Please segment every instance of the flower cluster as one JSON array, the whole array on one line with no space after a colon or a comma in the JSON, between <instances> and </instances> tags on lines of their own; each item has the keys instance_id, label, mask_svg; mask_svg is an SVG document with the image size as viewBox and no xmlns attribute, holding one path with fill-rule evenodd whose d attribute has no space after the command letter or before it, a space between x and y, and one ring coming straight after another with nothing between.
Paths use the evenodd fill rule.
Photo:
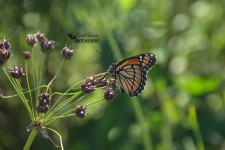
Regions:
<instances>
[{"instance_id":1,"label":"flower cluster","mask_svg":"<svg viewBox=\"0 0 225 150\"><path fill-rule=\"evenodd\" d=\"M83 93L89 93L93 92L95 87L96 87L96 82L95 81L97 80L94 80L94 77L87 77L86 79L81 86L81 89Z\"/></svg>"},{"instance_id":2,"label":"flower cluster","mask_svg":"<svg viewBox=\"0 0 225 150\"><path fill-rule=\"evenodd\" d=\"M0 41L0 65L2 65L9 59L12 54L11 53L11 44L7 41L9 40L4 39L3 41Z\"/></svg>"},{"instance_id":3,"label":"flower cluster","mask_svg":"<svg viewBox=\"0 0 225 150\"><path fill-rule=\"evenodd\" d=\"M65 46L61 51L61 55L62 53L63 58L68 59L70 59L73 55L74 50L70 50L70 49L66 44Z\"/></svg>"},{"instance_id":4,"label":"flower cluster","mask_svg":"<svg viewBox=\"0 0 225 150\"><path fill-rule=\"evenodd\" d=\"M26 40L27 44L32 47L35 45L36 41L36 37L30 34L28 36L27 34Z\"/></svg>"},{"instance_id":5,"label":"flower cluster","mask_svg":"<svg viewBox=\"0 0 225 150\"><path fill-rule=\"evenodd\" d=\"M99 87L103 87L107 85L107 79L105 77L105 75L97 79L94 79L94 76L90 77L87 77L86 79L81 86L81 89L83 93L89 93L93 92L95 88Z\"/></svg>"},{"instance_id":6,"label":"flower cluster","mask_svg":"<svg viewBox=\"0 0 225 150\"><path fill-rule=\"evenodd\" d=\"M23 75L25 75L23 72L22 64L20 67L18 67L14 65L14 66L12 69L8 69L11 71L9 71L11 76L16 79L20 79Z\"/></svg>"},{"instance_id":7,"label":"flower cluster","mask_svg":"<svg viewBox=\"0 0 225 150\"><path fill-rule=\"evenodd\" d=\"M82 118L86 117L87 115L87 113L86 106L82 105L81 106L77 106L76 110L75 108L75 113L77 117Z\"/></svg>"},{"instance_id":8,"label":"flower cluster","mask_svg":"<svg viewBox=\"0 0 225 150\"><path fill-rule=\"evenodd\" d=\"M38 100L39 100L37 105L36 106L37 112L40 113L46 112L50 107L51 103L51 98L49 94L50 93L41 93L38 98Z\"/></svg>"},{"instance_id":9,"label":"flower cluster","mask_svg":"<svg viewBox=\"0 0 225 150\"><path fill-rule=\"evenodd\" d=\"M27 51L24 51L23 54L24 58L28 60L28 58L29 60L32 56L31 52Z\"/></svg>"},{"instance_id":10,"label":"flower cluster","mask_svg":"<svg viewBox=\"0 0 225 150\"><path fill-rule=\"evenodd\" d=\"M117 87L116 82L116 80L114 79L110 79L107 85L106 90L104 93L104 98L108 101L110 101L116 98L116 96L115 92L114 92Z\"/></svg>"},{"instance_id":11,"label":"flower cluster","mask_svg":"<svg viewBox=\"0 0 225 150\"><path fill-rule=\"evenodd\" d=\"M41 51L46 52L47 52L53 49L54 47L55 42L51 40L49 42L48 39L45 39L43 40L39 43L41 48Z\"/></svg>"},{"instance_id":12,"label":"flower cluster","mask_svg":"<svg viewBox=\"0 0 225 150\"><path fill-rule=\"evenodd\" d=\"M41 50L41 51L46 52L47 52L53 49L55 44L56 44L56 42L51 40L48 40L45 36L44 34L40 33L40 32L39 30L36 34L30 35L32 34L27 35L26 40L27 44L32 47L34 46L36 42L38 42L40 46Z\"/></svg>"},{"instance_id":13,"label":"flower cluster","mask_svg":"<svg viewBox=\"0 0 225 150\"><path fill-rule=\"evenodd\" d=\"M104 94L104 98L108 101L110 101L114 99L115 99L116 95L114 91L117 88L116 81L117 80L111 79L110 80L105 77L105 75L102 76L102 77L95 79L94 76L90 77L87 77L86 79L81 86L81 89L83 93L89 93L93 92L95 88L104 87L106 88L106 90Z\"/></svg>"}]
</instances>

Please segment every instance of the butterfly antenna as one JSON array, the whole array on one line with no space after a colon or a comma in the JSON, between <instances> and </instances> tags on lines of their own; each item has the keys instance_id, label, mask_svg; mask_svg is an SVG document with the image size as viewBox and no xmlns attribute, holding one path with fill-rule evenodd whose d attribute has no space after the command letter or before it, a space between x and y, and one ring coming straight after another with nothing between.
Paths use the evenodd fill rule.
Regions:
<instances>
[{"instance_id":1,"label":"butterfly antenna","mask_svg":"<svg viewBox=\"0 0 225 150\"><path fill-rule=\"evenodd\" d=\"M100 53L97 49L96 52L102 55L102 53ZM108 59L110 58L108 58L103 55L104 58Z\"/></svg>"},{"instance_id":2,"label":"butterfly antenna","mask_svg":"<svg viewBox=\"0 0 225 150\"><path fill-rule=\"evenodd\" d=\"M115 52L114 55L113 62L115 62L115 56L116 58L115 54L116 56ZM118 48L115 50L120 50Z\"/></svg>"},{"instance_id":3,"label":"butterfly antenna","mask_svg":"<svg viewBox=\"0 0 225 150\"><path fill-rule=\"evenodd\" d=\"M95 51L100 54L102 54L97 50Z\"/></svg>"},{"instance_id":4,"label":"butterfly antenna","mask_svg":"<svg viewBox=\"0 0 225 150\"><path fill-rule=\"evenodd\" d=\"M114 53L113 63L114 61L115 63L115 57L116 57Z\"/></svg>"}]
</instances>

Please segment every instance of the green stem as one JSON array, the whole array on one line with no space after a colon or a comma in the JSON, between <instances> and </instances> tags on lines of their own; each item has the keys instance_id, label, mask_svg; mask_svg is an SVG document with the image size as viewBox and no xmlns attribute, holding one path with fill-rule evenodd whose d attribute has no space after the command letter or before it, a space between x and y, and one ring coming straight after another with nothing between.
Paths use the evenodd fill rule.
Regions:
<instances>
[{"instance_id":1,"label":"green stem","mask_svg":"<svg viewBox=\"0 0 225 150\"><path fill-rule=\"evenodd\" d=\"M36 60L34 61L36 61L34 65L35 70L34 73L36 73L36 80L35 78L36 82L36 86L35 87L41 86L38 84L40 83L39 80L39 64L40 54L39 53L35 54L38 55ZM40 90L37 90L36 95L37 98L40 92ZM34 58L34 57L33 56L33 58ZM41 71L41 70L40 69L40 71Z\"/></svg>"},{"instance_id":2,"label":"green stem","mask_svg":"<svg viewBox=\"0 0 225 150\"><path fill-rule=\"evenodd\" d=\"M33 106L34 108L33 101L31 93L29 81L28 76L28 67L27 60L25 60L25 72L26 78L28 89L29 94L30 98L32 115L34 116L34 109Z\"/></svg>"},{"instance_id":3,"label":"green stem","mask_svg":"<svg viewBox=\"0 0 225 150\"><path fill-rule=\"evenodd\" d=\"M204 144L202 139L200 130L198 124L197 119L196 110L194 106L190 106L192 107L189 107L188 111L190 124L194 134L196 140L197 148L199 150L204 150L205 148L204 149Z\"/></svg>"},{"instance_id":4,"label":"green stem","mask_svg":"<svg viewBox=\"0 0 225 150\"><path fill-rule=\"evenodd\" d=\"M66 106L65 106L67 103L68 103L74 99L74 98L79 96L80 94L82 95L83 93L81 92L71 97L64 102L59 105L52 110L51 113L50 113L47 115L45 115L42 121L43 125L47 126L46 125L45 123L46 119L48 121L50 117L52 117L54 115L56 116L61 114L68 109L70 108L68 107L73 107L75 103L79 101L81 99L87 95L84 95L80 97L75 101L69 105ZM64 109L59 111L60 112L55 112L57 111L61 108L63 107L64 106L66 107L62 108Z\"/></svg>"},{"instance_id":5,"label":"green stem","mask_svg":"<svg viewBox=\"0 0 225 150\"><path fill-rule=\"evenodd\" d=\"M7 73L4 67L3 66L3 71L4 71L7 77L11 83L18 94L21 100L26 108L31 119L32 120L33 119L31 111L29 106L27 102L23 92L22 89L22 88L19 81L17 80L19 79L11 79Z\"/></svg>"},{"instance_id":6,"label":"green stem","mask_svg":"<svg viewBox=\"0 0 225 150\"><path fill-rule=\"evenodd\" d=\"M49 87L55 79L57 76L62 67L63 63L64 63L65 59L63 59L59 67L57 72L51 81L49 82L48 87ZM46 90L46 94L48 92L48 88Z\"/></svg>"},{"instance_id":7,"label":"green stem","mask_svg":"<svg viewBox=\"0 0 225 150\"><path fill-rule=\"evenodd\" d=\"M29 137L23 149L24 150L29 150L31 145L32 144L34 139L38 132L39 131L35 128L33 128Z\"/></svg>"},{"instance_id":8,"label":"green stem","mask_svg":"<svg viewBox=\"0 0 225 150\"><path fill-rule=\"evenodd\" d=\"M42 59L42 60L40 68L40 72L39 81L39 85L38 86L42 85L41 84L42 75L43 69L42 70L44 62L46 54L44 52ZM40 91L39 90L39 92L40 92Z\"/></svg>"},{"instance_id":9,"label":"green stem","mask_svg":"<svg viewBox=\"0 0 225 150\"><path fill-rule=\"evenodd\" d=\"M132 99L132 102L133 106L136 116L138 122L141 127L142 131L141 129L142 134L141 134L143 139L143 143L145 147L146 150L153 150L152 144L151 140L150 133L148 130L148 129L145 118L144 117L143 112L140 105L139 101L136 99Z\"/></svg>"},{"instance_id":10,"label":"green stem","mask_svg":"<svg viewBox=\"0 0 225 150\"><path fill-rule=\"evenodd\" d=\"M102 98L98 100L90 103L85 106L91 105L95 103L97 103L105 99L103 98Z\"/></svg>"},{"instance_id":11,"label":"green stem","mask_svg":"<svg viewBox=\"0 0 225 150\"><path fill-rule=\"evenodd\" d=\"M50 130L57 134L59 136L60 140L61 150L64 150L62 140L62 138L60 134L54 130L50 128L45 127L47 128L46 129ZM52 141L52 140L51 139L51 141ZM53 141L53 143L54 143L54 142Z\"/></svg>"},{"instance_id":12,"label":"green stem","mask_svg":"<svg viewBox=\"0 0 225 150\"><path fill-rule=\"evenodd\" d=\"M32 68L32 73L34 85L34 87L37 87L37 84L35 78L35 69L36 65L35 64L37 63L34 63L34 57L32 57L31 60L32 65L30 66L34 66ZM35 52L33 47L32 50L32 55L35 56ZM37 90L35 90L35 95L37 95ZM35 101L36 103L36 98Z\"/></svg>"},{"instance_id":13,"label":"green stem","mask_svg":"<svg viewBox=\"0 0 225 150\"><path fill-rule=\"evenodd\" d=\"M25 94L30 92L35 91L38 89L45 87L48 88L47 85L43 85L34 89L32 89L29 91L24 92L21 94ZM8 96L4 96L4 98L10 98L15 97L21 95L20 93L18 94ZM51 90L50 88L49 90ZM51 92L50 91L50 93L51 93Z\"/></svg>"}]
</instances>

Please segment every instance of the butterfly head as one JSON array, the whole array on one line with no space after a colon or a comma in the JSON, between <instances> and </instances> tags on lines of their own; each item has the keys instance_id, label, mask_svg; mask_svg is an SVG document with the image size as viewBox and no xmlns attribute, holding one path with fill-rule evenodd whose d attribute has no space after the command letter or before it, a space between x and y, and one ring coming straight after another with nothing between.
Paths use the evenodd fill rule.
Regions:
<instances>
[{"instance_id":1,"label":"butterfly head","mask_svg":"<svg viewBox=\"0 0 225 150\"><path fill-rule=\"evenodd\" d=\"M116 76L115 72L116 73L115 71L116 63L113 63L108 69L107 71L110 75L115 76Z\"/></svg>"},{"instance_id":2,"label":"butterfly head","mask_svg":"<svg viewBox=\"0 0 225 150\"><path fill-rule=\"evenodd\" d=\"M73 31L72 33L68 33L67 36L71 37L73 35Z\"/></svg>"}]
</instances>

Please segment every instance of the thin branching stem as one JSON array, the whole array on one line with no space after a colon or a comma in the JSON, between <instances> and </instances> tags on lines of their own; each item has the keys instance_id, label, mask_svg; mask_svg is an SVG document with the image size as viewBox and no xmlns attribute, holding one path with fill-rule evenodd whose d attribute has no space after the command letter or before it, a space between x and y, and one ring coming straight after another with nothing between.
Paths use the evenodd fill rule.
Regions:
<instances>
[{"instance_id":1,"label":"thin branching stem","mask_svg":"<svg viewBox=\"0 0 225 150\"><path fill-rule=\"evenodd\" d=\"M34 67L37 67L37 64L34 63L34 57L32 57L31 59L32 67L33 65L32 70L32 74L34 85L34 87L38 87L37 84L35 77L35 72L36 68ZM37 101L37 97L38 89L35 89L35 97L36 97L34 101L35 104ZM33 48L32 46L32 55L35 56L34 46ZM35 115L34 113L35 117L37 117L37 114L35 110Z\"/></svg>"},{"instance_id":2,"label":"thin branching stem","mask_svg":"<svg viewBox=\"0 0 225 150\"><path fill-rule=\"evenodd\" d=\"M34 117L28 103L27 104L27 100L25 96L23 90L22 92L22 88L20 82L20 81L15 79L16 82L19 88L20 95L19 95L23 103L27 110L29 115L30 115L32 122L34 119Z\"/></svg>"},{"instance_id":3,"label":"thin branching stem","mask_svg":"<svg viewBox=\"0 0 225 150\"><path fill-rule=\"evenodd\" d=\"M61 135L56 131L50 128L44 127L47 129L52 131L58 135L60 139L61 150L64 150L63 146L62 139Z\"/></svg>"},{"instance_id":4,"label":"thin branching stem","mask_svg":"<svg viewBox=\"0 0 225 150\"><path fill-rule=\"evenodd\" d=\"M51 81L49 82L48 87L49 87L56 78L58 76L59 72L60 71L65 60L66 59L63 59L55 75ZM48 89L46 89L46 94L48 91Z\"/></svg>"},{"instance_id":5,"label":"thin branching stem","mask_svg":"<svg viewBox=\"0 0 225 150\"><path fill-rule=\"evenodd\" d=\"M34 110L33 99L32 98L30 86L28 76L28 68L27 61L25 58L25 72L27 85L30 98L31 103L31 107L32 115L34 115ZM25 92L24 91L24 93L25 93Z\"/></svg>"},{"instance_id":6,"label":"thin branching stem","mask_svg":"<svg viewBox=\"0 0 225 150\"><path fill-rule=\"evenodd\" d=\"M63 102L52 110L51 111L48 115L45 115L42 119L44 120L42 121L44 124L45 120L47 120L54 115L55 116L61 113L69 107L72 107L70 106L75 107L73 106L75 105L71 104L68 106L62 109L64 110L61 110L61 112L57 112L57 111L70 102L76 97L80 95L81 94L83 93L80 92L76 94L77 95L72 96ZM80 98L75 101L77 101L84 97L83 95L81 98L80 96Z\"/></svg>"},{"instance_id":7,"label":"thin branching stem","mask_svg":"<svg viewBox=\"0 0 225 150\"><path fill-rule=\"evenodd\" d=\"M36 63L32 65L36 67L33 68L35 68L36 76L36 80L35 78L36 82L36 87L38 87L40 82L39 81L39 64L40 54L37 53L38 57L37 55ZM40 92L40 90L37 90L36 94L36 98L39 94Z\"/></svg>"},{"instance_id":8,"label":"thin branching stem","mask_svg":"<svg viewBox=\"0 0 225 150\"><path fill-rule=\"evenodd\" d=\"M51 96L51 97L55 95L59 95L70 96L76 94L76 92L74 93L66 93L54 92Z\"/></svg>"},{"instance_id":9,"label":"thin branching stem","mask_svg":"<svg viewBox=\"0 0 225 150\"><path fill-rule=\"evenodd\" d=\"M47 85L43 85L34 89L32 89L29 91L23 92L22 94L30 93L28 92L30 92L38 90L36 89L44 88L48 88ZM8 96L4 96L4 98L10 98L15 97L21 95L21 94L21 93L19 93L14 95ZM50 88L49 90L51 90Z\"/></svg>"},{"instance_id":10,"label":"thin branching stem","mask_svg":"<svg viewBox=\"0 0 225 150\"><path fill-rule=\"evenodd\" d=\"M57 118L52 120L51 121L51 122L57 119L58 116L61 116L71 112L75 110L77 108L72 108L72 109L68 111L63 113L63 111L64 111L70 108L70 107L74 107L74 104L78 102L80 100L87 95L88 94L84 95L79 98L75 101L69 105L67 105L67 107L62 110L61 111L56 113L54 116L57 116L53 118ZM50 117L47 119L45 119L46 121L47 122L43 124L46 125L50 123L48 122L47 121L48 121L52 118L54 117L52 117L53 113L52 113Z\"/></svg>"},{"instance_id":11,"label":"thin branching stem","mask_svg":"<svg viewBox=\"0 0 225 150\"><path fill-rule=\"evenodd\" d=\"M24 104L27 110L31 120L33 120L30 108L26 101L26 99L22 90L22 86L21 88L19 81L16 79L11 79L7 73L4 67L3 68L3 69L6 75L11 83L18 94L21 100Z\"/></svg>"},{"instance_id":12,"label":"thin branching stem","mask_svg":"<svg viewBox=\"0 0 225 150\"><path fill-rule=\"evenodd\" d=\"M50 121L46 124L44 125L47 125L51 123L53 121L57 119L66 118L67 117L71 117L75 116L75 113L71 113L73 114L63 115L55 117L49 118ZM74 109L72 110L70 110L70 112L74 112L76 110Z\"/></svg>"},{"instance_id":13,"label":"thin branching stem","mask_svg":"<svg viewBox=\"0 0 225 150\"><path fill-rule=\"evenodd\" d=\"M57 119L62 118L73 116L76 115L74 113L76 108L72 108L74 109L69 110L66 112L65 112L58 116L49 118L44 125L45 125L45 126L49 124ZM94 104L104 100L104 98L102 98L98 100L90 103L86 105L86 106ZM75 106L73 104L81 99L85 96L87 95L85 95L81 97L74 102L71 106ZM74 112L71 114L69 113Z\"/></svg>"},{"instance_id":14,"label":"thin branching stem","mask_svg":"<svg viewBox=\"0 0 225 150\"><path fill-rule=\"evenodd\" d=\"M42 71L44 62L46 54L47 53L43 53L42 61L40 67L40 73L39 78L39 82L38 86L42 85L41 84L42 75L43 69ZM39 92L40 92L40 91L39 90Z\"/></svg>"},{"instance_id":15,"label":"thin branching stem","mask_svg":"<svg viewBox=\"0 0 225 150\"><path fill-rule=\"evenodd\" d=\"M94 104L104 100L104 98L102 98L98 100L90 103L88 104L86 104L86 106Z\"/></svg>"}]
</instances>

